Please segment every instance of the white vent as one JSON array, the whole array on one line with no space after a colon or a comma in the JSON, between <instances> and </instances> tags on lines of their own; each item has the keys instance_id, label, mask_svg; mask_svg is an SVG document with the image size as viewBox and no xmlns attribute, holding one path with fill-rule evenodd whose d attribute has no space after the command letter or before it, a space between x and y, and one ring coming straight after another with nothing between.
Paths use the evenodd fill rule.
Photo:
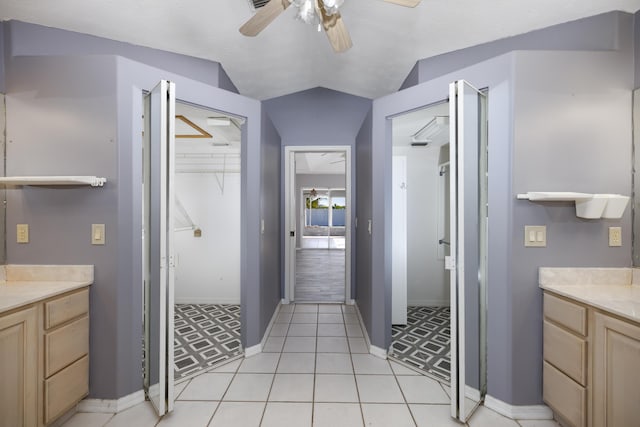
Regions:
<instances>
[{"instance_id":1,"label":"white vent","mask_svg":"<svg viewBox=\"0 0 640 427\"><path fill-rule=\"evenodd\" d=\"M249 0L254 9L256 9L256 10L266 5L270 0Z\"/></svg>"}]
</instances>

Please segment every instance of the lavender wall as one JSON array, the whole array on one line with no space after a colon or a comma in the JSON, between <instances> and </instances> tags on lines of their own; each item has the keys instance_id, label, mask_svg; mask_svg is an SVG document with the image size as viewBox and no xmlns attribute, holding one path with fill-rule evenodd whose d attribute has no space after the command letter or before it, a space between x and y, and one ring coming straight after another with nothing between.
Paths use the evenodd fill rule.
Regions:
<instances>
[{"instance_id":1,"label":"lavender wall","mask_svg":"<svg viewBox=\"0 0 640 427\"><path fill-rule=\"evenodd\" d=\"M356 136L365 117L371 105L371 100L323 88L315 88L304 91L263 101L263 106L281 137L283 147L290 146L344 145L352 147L352 154L354 151ZM355 172L355 156L352 156L352 196L349 202L353 207L356 199ZM355 295L355 251L352 251L351 267L352 299ZM281 196L281 209L284 210L284 196ZM282 215L281 226L284 231L284 215ZM352 216L352 230L354 230L355 216ZM281 269L284 275L284 259L282 259ZM282 171L281 180L284 186L284 171ZM280 245L284 246L284 234ZM284 188L280 187L283 195ZM284 287L284 277L282 281Z\"/></svg>"},{"instance_id":2,"label":"lavender wall","mask_svg":"<svg viewBox=\"0 0 640 427\"><path fill-rule=\"evenodd\" d=\"M238 93L237 89L219 63L212 61L144 47L65 30L17 21L8 21L4 23L7 32L4 36L10 40L10 46L7 50L7 55L18 56L28 55L37 56L66 55L117 55L156 67L204 83Z\"/></svg>"},{"instance_id":3,"label":"lavender wall","mask_svg":"<svg viewBox=\"0 0 640 427\"><path fill-rule=\"evenodd\" d=\"M451 72L517 49L528 50L615 50L620 48L621 38L628 27L632 15L622 12L611 12L553 26L523 34L447 53L429 58L419 60L406 79L400 89L404 89L420 82L424 82ZM419 78L415 79L416 69Z\"/></svg>"},{"instance_id":4,"label":"lavender wall","mask_svg":"<svg viewBox=\"0 0 640 427\"><path fill-rule=\"evenodd\" d=\"M356 138L355 156L356 168L356 199L355 210L353 215L356 220L354 245L356 256L355 268L356 282L356 301L369 337L373 335L373 312L385 307L374 307L372 299L373 290L371 278L372 262L371 236L368 232L367 225L372 216L372 132L372 111L370 108Z\"/></svg>"},{"instance_id":5,"label":"lavender wall","mask_svg":"<svg viewBox=\"0 0 640 427\"><path fill-rule=\"evenodd\" d=\"M7 71L7 119L11 124L8 130L7 175L94 175L106 177L108 182L104 188L73 188L55 189L36 187L19 187L7 190L7 230L15 230L15 223L27 223L30 227L30 244L17 245L15 232L9 232L6 237L8 263L23 264L94 264L95 280L91 290L90 382L92 395L107 398L118 397L128 393L117 394L125 375L131 376L132 370L126 368L127 356L120 350L130 346L127 335L136 329L138 340L138 361L141 361L141 313L135 322L126 314L132 303L141 305L140 288L121 303L121 284L118 277L118 212L119 198L117 180L116 59L97 56L89 58L20 58L9 61ZM90 246L91 223L104 223L106 228L106 245ZM122 333L119 323L126 321L128 333ZM142 388L138 362L138 383L134 390Z\"/></svg>"},{"instance_id":6,"label":"lavender wall","mask_svg":"<svg viewBox=\"0 0 640 427\"><path fill-rule=\"evenodd\" d=\"M614 193L631 195L632 145L631 94L634 84L633 59L630 47L620 52L518 52L515 57L513 166L512 177L514 194L543 188L549 191L574 191L592 193ZM631 208L627 208L621 220L586 220L575 217L575 207L514 201L512 207L511 284L512 292L510 304L513 312L512 347L514 388L510 403L525 405L541 394L542 307L541 293L537 286L537 270L540 266L563 267L631 267ZM547 225L547 247L539 249L524 248L522 240L524 225ZM618 248L608 247L608 230L609 226L621 226L623 231L623 245Z\"/></svg>"},{"instance_id":7,"label":"lavender wall","mask_svg":"<svg viewBox=\"0 0 640 427\"><path fill-rule=\"evenodd\" d=\"M7 154L8 174L72 174L105 176L108 181L104 188L73 188L59 189L26 187L8 191L7 223L12 230L19 221L31 224L31 242L27 245L15 245L15 235L7 235L8 263L95 264L95 281L91 291L91 338L90 397L114 400L140 390L142 386L140 371L142 302L140 243L142 189L140 136L142 107L142 90L150 90L161 78L176 82L178 100L248 118L243 131L242 189L242 293L244 297L242 311L243 345L257 345L262 337L279 291L279 282L264 284L267 277L279 276L279 271L260 270L261 257L279 257L273 251L273 236L261 247L260 218L265 218L269 228L277 234L279 215L268 203L260 209L249 209L263 192L271 192L277 200L280 185L272 177L280 170L277 164L262 176L261 154L267 155L269 165L280 158L280 145L277 139L262 153L260 149L261 117L259 102L168 71L110 55L84 55L95 41L97 52L111 42L57 30L23 24L15 24L21 31L12 31L8 51L22 56L6 56L6 88L9 111L11 145ZM59 42L70 52L77 43L79 56L41 55L38 39L44 44ZM101 247L89 245L90 223L106 223L107 244ZM191 63L195 77L215 69L188 58L182 58L180 72L187 74ZM62 243L66 246L64 251L53 250ZM262 295L266 302L246 295Z\"/></svg>"},{"instance_id":8,"label":"lavender wall","mask_svg":"<svg viewBox=\"0 0 640 427\"><path fill-rule=\"evenodd\" d=\"M587 221L575 217L574 207L567 204L542 205L515 200L518 192L569 188L573 191L630 193L631 107L634 67L632 47L633 29L631 15L613 13L567 25L565 39L562 28L555 28L546 35L557 37L566 48L576 41L578 52L518 52L501 56L429 80L421 73L421 84L373 102L373 171L389 171L391 144L384 118L445 98L447 83L463 77L476 86L489 88L489 197L488 394L512 405L541 404L541 360L542 356L541 293L537 285L537 267L546 265L561 266L630 266L630 247L612 248L607 247L606 230L611 224L623 227L623 241L629 242L631 237L629 209L621 220ZM378 172L372 175L373 193L372 297L370 310L385 318L384 323L373 318L371 335L375 345L386 347L390 341L390 312L388 295L390 291L389 247L390 213L390 174ZM548 247L543 249L524 249L522 239L524 224L539 224L548 226ZM436 75L464 62L462 58L453 55L426 60ZM483 57L490 48L481 45L477 54L467 50L469 60ZM507 48L503 42L497 42L496 51ZM602 51L589 53L588 47ZM522 47L516 42L509 49Z\"/></svg>"},{"instance_id":9,"label":"lavender wall","mask_svg":"<svg viewBox=\"0 0 640 427\"><path fill-rule=\"evenodd\" d=\"M262 110L261 149L261 180L260 203L262 215L264 222L264 232L261 237L261 256L260 261L261 269L260 324L261 328L260 335L264 333L277 305L281 299L281 275L280 264L282 256L281 239L280 179L281 161L281 139L271 121L264 110Z\"/></svg>"}]
</instances>

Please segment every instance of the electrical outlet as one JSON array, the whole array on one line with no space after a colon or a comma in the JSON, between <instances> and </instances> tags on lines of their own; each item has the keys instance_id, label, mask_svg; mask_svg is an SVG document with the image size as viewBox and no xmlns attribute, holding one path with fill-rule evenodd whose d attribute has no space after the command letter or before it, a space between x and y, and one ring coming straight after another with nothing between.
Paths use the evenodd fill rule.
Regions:
<instances>
[{"instance_id":1,"label":"electrical outlet","mask_svg":"<svg viewBox=\"0 0 640 427\"><path fill-rule=\"evenodd\" d=\"M29 225L27 224L17 224L17 243L29 243Z\"/></svg>"},{"instance_id":2,"label":"electrical outlet","mask_svg":"<svg viewBox=\"0 0 640 427\"><path fill-rule=\"evenodd\" d=\"M609 227L609 246L612 247L618 247L622 246L622 244L621 227Z\"/></svg>"}]
</instances>

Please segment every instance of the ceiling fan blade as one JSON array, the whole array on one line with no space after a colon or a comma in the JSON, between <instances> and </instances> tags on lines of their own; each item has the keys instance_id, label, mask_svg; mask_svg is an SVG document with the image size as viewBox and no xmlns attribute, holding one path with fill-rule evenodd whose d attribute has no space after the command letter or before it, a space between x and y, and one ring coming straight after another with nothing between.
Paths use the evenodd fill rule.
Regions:
<instances>
[{"instance_id":1,"label":"ceiling fan blade","mask_svg":"<svg viewBox=\"0 0 640 427\"><path fill-rule=\"evenodd\" d=\"M316 0L316 9L319 13L322 19L322 25L333 49L337 53L341 53L351 48L352 46L352 40L339 12L332 15L327 14L322 0Z\"/></svg>"},{"instance_id":2,"label":"ceiling fan blade","mask_svg":"<svg viewBox=\"0 0 640 427\"><path fill-rule=\"evenodd\" d=\"M272 0L257 11L255 15L246 22L239 30L243 35L252 37L257 35L263 30L291 4L288 0Z\"/></svg>"},{"instance_id":3,"label":"ceiling fan blade","mask_svg":"<svg viewBox=\"0 0 640 427\"><path fill-rule=\"evenodd\" d=\"M408 7L414 8L415 7L422 1L420 0L384 0L384 1L398 5Z\"/></svg>"}]
</instances>

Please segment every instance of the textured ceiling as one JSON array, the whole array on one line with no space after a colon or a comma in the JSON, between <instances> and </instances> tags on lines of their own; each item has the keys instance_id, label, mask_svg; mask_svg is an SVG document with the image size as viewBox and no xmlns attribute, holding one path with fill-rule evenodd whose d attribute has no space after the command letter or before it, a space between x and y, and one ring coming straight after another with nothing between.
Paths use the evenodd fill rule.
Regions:
<instances>
[{"instance_id":1,"label":"textured ceiling","mask_svg":"<svg viewBox=\"0 0 640 427\"><path fill-rule=\"evenodd\" d=\"M256 38L246 38L237 30L253 14L248 0L193 0L173 1L129 0L92 1L80 0L0 0L0 20L15 19L75 31L212 60L220 62L242 94L259 99L266 99L319 86L369 98L376 98L397 90L417 60L549 26L613 10L634 12L640 8L640 0L484 0L425 0L414 10L376 0L346 0L341 10L354 44L352 49L342 55L333 53L323 33L294 19L294 8L290 7Z\"/></svg>"}]
</instances>

